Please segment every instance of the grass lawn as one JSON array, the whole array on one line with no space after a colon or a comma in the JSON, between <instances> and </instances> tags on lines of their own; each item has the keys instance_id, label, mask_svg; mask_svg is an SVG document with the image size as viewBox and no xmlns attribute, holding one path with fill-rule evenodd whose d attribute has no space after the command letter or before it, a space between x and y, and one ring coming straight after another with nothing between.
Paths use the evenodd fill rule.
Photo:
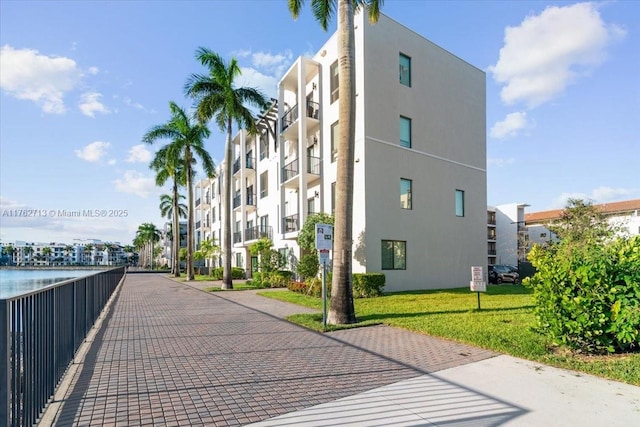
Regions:
<instances>
[{"instance_id":1,"label":"grass lawn","mask_svg":"<svg viewBox=\"0 0 640 427\"><path fill-rule=\"evenodd\" d=\"M583 372L640 386L640 352L608 356L586 356L574 354L560 347L554 346L550 340L532 330L535 323L532 290L521 286L504 285L500 286L488 286L486 293L482 293L480 299L481 309L477 310L477 294L470 292L468 288L430 291L418 291L387 294L381 297L355 300L356 316L360 322L355 326L365 326L373 324L383 324L440 337L559 367ZM322 310L322 300L287 291L260 293L260 295ZM288 320L322 332L322 314L300 314L291 316Z\"/></svg>"}]
</instances>

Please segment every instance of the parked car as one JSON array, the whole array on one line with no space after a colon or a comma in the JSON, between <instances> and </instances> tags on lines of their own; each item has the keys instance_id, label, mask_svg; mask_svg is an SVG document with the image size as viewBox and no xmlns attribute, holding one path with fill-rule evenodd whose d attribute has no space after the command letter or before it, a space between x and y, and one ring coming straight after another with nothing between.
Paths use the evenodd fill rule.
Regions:
<instances>
[{"instance_id":1,"label":"parked car","mask_svg":"<svg viewBox=\"0 0 640 427\"><path fill-rule=\"evenodd\" d=\"M520 282L520 278L516 268L510 266L504 265L488 265L488 275L490 283L499 284L506 282L517 284Z\"/></svg>"}]
</instances>

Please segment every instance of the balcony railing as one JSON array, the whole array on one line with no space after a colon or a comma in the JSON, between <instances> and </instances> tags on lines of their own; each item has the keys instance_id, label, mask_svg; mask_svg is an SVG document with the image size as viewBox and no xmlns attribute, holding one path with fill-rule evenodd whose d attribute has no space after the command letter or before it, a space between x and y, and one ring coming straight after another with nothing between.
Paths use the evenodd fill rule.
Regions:
<instances>
[{"instance_id":1,"label":"balcony railing","mask_svg":"<svg viewBox=\"0 0 640 427\"><path fill-rule=\"evenodd\" d=\"M240 193L233 198L233 208L235 208L240 207L242 199Z\"/></svg>"},{"instance_id":2,"label":"balcony railing","mask_svg":"<svg viewBox=\"0 0 640 427\"><path fill-rule=\"evenodd\" d=\"M0 425L11 426L34 426L42 411L50 400L77 351L125 274L124 266L85 277L66 281L35 291L17 296L0 299L0 377L2 381L0 388Z\"/></svg>"},{"instance_id":3,"label":"balcony railing","mask_svg":"<svg viewBox=\"0 0 640 427\"><path fill-rule=\"evenodd\" d=\"M201 221L196 221L195 226L196 229L199 229L201 226Z\"/></svg>"},{"instance_id":4,"label":"balcony railing","mask_svg":"<svg viewBox=\"0 0 640 427\"><path fill-rule=\"evenodd\" d=\"M488 250L488 255L497 255L497 251L495 249L492 249Z\"/></svg>"},{"instance_id":5,"label":"balcony railing","mask_svg":"<svg viewBox=\"0 0 640 427\"><path fill-rule=\"evenodd\" d=\"M258 240L263 238L267 238L272 240L272 226L255 226L245 229L245 239L248 241L254 240Z\"/></svg>"},{"instance_id":6,"label":"balcony railing","mask_svg":"<svg viewBox=\"0 0 640 427\"><path fill-rule=\"evenodd\" d=\"M318 175L320 175L320 158L311 156L308 156L307 161L307 173Z\"/></svg>"},{"instance_id":7,"label":"balcony railing","mask_svg":"<svg viewBox=\"0 0 640 427\"><path fill-rule=\"evenodd\" d=\"M255 160L253 156L247 155L246 157L246 161L245 165L247 169L255 169Z\"/></svg>"},{"instance_id":8,"label":"balcony railing","mask_svg":"<svg viewBox=\"0 0 640 427\"><path fill-rule=\"evenodd\" d=\"M294 232L299 230L299 215L297 214L292 214L294 215L290 215L283 218L283 232L286 233Z\"/></svg>"},{"instance_id":9,"label":"balcony railing","mask_svg":"<svg viewBox=\"0 0 640 427\"><path fill-rule=\"evenodd\" d=\"M283 131L296 121L298 118L298 106L297 104L287 110L283 115L283 117L281 120L281 131Z\"/></svg>"},{"instance_id":10,"label":"balcony railing","mask_svg":"<svg viewBox=\"0 0 640 427\"><path fill-rule=\"evenodd\" d=\"M319 104L315 102L311 101L307 101L307 117L318 119L319 115Z\"/></svg>"},{"instance_id":11,"label":"balcony railing","mask_svg":"<svg viewBox=\"0 0 640 427\"><path fill-rule=\"evenodd\" d=\"M240 243L242 240L242 232L234 232L233 235L233 243Z\"/></svg>"},{"instance_id":12,"label":"balcony railing","mask_svg":"<svg viewBox=\"0 0 640 427\"><path fill-rule=\"evenodd\" d=\"M494 234L488 234L487 238L490 240L496 240L496 235Z\"/></svg>"},{"instance_id":13,"label":"balcony railing","mask_svg":"<svg viewBox=\"0 0 640 427\"><path fill-rule=\"evenodd\" d=\"M201 199L199 198L197 198L195 202L195 207L198 207L201 203Z\"/></svg>"},{"instance_id":14,"label":"balcony railing","mask_svg":"<svg viewBox=\"0 0 640 427\"><path fill-rule=\"evenodd\" d=\"M254 194L252 193L248 193L246 199L246 205L251 206L255 206L256 204L256 199Z\"/></svg>"},{"instance_id":15,"label":"balcony railing","mask_svg":"<svg viewBox=\"0 0 640 427\"><path fill-rule=\"evenodd\" d=\"M240 163L240 158L237 158L234 162L232 168L232 172L233 174L237 173L240 169L241 164Z\"/></svg>"},{"instance_id":16,"label":"balcony railing","mask_svg":"<svg viewBox=\"0 0 640 427\"><path fill-rule=\"evenodd\" d=\"M282 181L283 183L294 177L298 175L298 159L296 159L285 165L282 169Z\"/></svg>"}]
</instances>

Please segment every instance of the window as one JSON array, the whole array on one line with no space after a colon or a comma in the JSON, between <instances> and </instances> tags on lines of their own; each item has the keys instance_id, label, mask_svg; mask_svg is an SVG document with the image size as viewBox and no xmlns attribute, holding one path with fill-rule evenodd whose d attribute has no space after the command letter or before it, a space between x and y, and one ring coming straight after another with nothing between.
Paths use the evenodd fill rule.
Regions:
<instances>
[{"instance_id":1,"label":"window","mask_svg":"<svg viewBox=\"0 0 640 427\"><path fill-rule=\"evenodd\" d=\"M337 121L331 125L331 161L332 163L336 161L338 153L338 147L337 149L339 134L339 122Z\"/></svg>"},{"instance_id":2,"label":"window","mask_svg":"<svg viewBox=\"0 0 640 427\"><path fill-rule=\"evenodd\" d=\"M400 144L402 147L411 148L411 119L406 117L400 116L399 129Z\"/></svg>"},{"instance_id":3,"label":"window","mask_svg":"<svg viewBox=\"0 0 640 427\"><path fill-rule=\"evenodd\" d=\"M239 252L235 254L236 256L236 267L243 268L243 260L242 253L239 253Z\"/></svg>"},{"instance_id":4,"label":"window","mask_svg":"<svg viewBox=\"0 0 640 427\"><path fill-rule=\"evenodd\" d=\"M268 171L264 171L260 176L260 198L263 198L268 196Z\"/></svg>"},{"instance_id":5,"label":"window","mask_svg":"<svg viewBox=\"0 0 640 427\"><path fill-rule=\"evenodd\" d=\"M404 209L412 209L412 180L408 179L401 178L400 183L400 190L401 196L400 194L401 208Z\"/></svg>"},{"instance_id":6,"label":"window","mask_svg":"<svg viewBox=\"0 0 640 427\"><path fill-rule=\"evenodd\" d=\"M316 213L315 208L315 197L314 197L307 199L307 215L310 216L315 214Z\"/></svg>"},{"instance_id":7,"label":"window","mask_svg":"<svg viewBox=\"0 0 640 427\"><path fill-rule=\"evenodd\" d=\"M335 208L336 190L335 192L336 186L336 182L333 182L331 185L331 209L332 215L335 214Z\"/></svg>"},{"instance_id":8,"label":"window","mask_svg":"<svg viewBox=\"0 0 640 427\"><path fill-rule=\"evenodd\" d=\"M330 89L331 103L335 102L339 97L339 74L338 61L336 60L330 67Z\"/></svg>"},{"instance_id":9,"label":"window","mask_svg":"<svg viewBox=\"0 0 640 427\"><path fill-rule=\"evenodd\" d=\"M381 250L382 268L384 270L406 270L406 242L402 241L382 240Z\"/></svg>"},{"instance_id":10,"label":"window","mask_svg":"<svg viewBox=\"0 0 640 427\"><path fill-rule=\"evenodd\" d=\"M266 215L261 217L260 218L260 230L262 233L266 233L268 230L268 215Z\"/></svg>"},{"instance_id":11,"label":"window","mask_svg":"<svg viewBox=\"0 0 640 427\"><path fill-rule=\"evenodd\" d=\"M411 87L411 58L405 55L401 54L399 56L399 79L400 83L406 86Z\"/></svg>"},{"instance_id":12,"label":"window","mask_svg":"<svg viewBox=\"0 0 640 427\"><path fill-rule=\"evenodd\" d=\"M455 195L455 210L456 216L460 217L464 217L464 191L460 190L456 190Z\"/></svg>"},{"instance_id":13,"label":"window","mask_svg":"<svg viewBox=\"0 0 640 427\"><path fill-rule=\"evenodd\" d=\"M267 134L261 134L260 137L260 160L261 160L269 156L269 149L268 138Z\"/></svg>"}]
</instances>

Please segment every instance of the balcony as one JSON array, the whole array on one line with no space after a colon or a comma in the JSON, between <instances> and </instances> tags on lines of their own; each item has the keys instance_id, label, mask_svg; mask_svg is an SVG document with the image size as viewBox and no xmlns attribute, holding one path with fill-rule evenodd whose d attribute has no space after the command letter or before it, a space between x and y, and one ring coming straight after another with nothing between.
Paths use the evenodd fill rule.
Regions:
<instances>
[{"instance_id":1,"label":"balcony","mask_svg":"<svg viewBox=\"0 0 640 427\"><path fill-rule=\"evenodd\" d=\"M252 193L248 193L246 197L246 205L249 206L255 206L256 204L256 198L254 194Z\"/></svg>"},{"instance_id":2,"label":"balcony","mask_svg":"<svg viewBox=\"0 0 640 427\"><path fill-rule=\"evenodd\" d=\"M235 174L238 172L239 172L241 164L240 162L240 158L236 158L238 159L235 159L232 167L232 173Z\"/></svg>"},{"instance_id":3,"label":"balcony","mask_svg":"<svg viewBox=\"0 0 640 427\"><path fill-rule=\"evenodd\" d=\"M197 229L201 228L201 221L196 221L195 226L196 230Z\"/></svg>"},{"instance_id":4,"label":"balcony","mask_svg":"<svg viewBox=\"0 0 640 427\"><path fill-rule=\"evenodd\" d=\"M240 194L237 194L237 195L233 197L232 206L234 209L240 207L241 205L242 198Z\"/></svg>"},{"instance_id":5,"label":"balcony","mask_svg":"<svg viewBox=\"0 0 640 427\"><path fill-rule=\"evenodd\" d=\"M312 118L318 120L319 118L319 103L318 103L311 101L307 101L307 117Z\"/></svg>"},{"instance_id":6,"label":"balcony","mask_svg":"<svg viewBox=\"0 0 640 427\"><path fill-rule=\"evenodd\" d=\"M263 238L267 238L271 240L273 235L272 231L272 227L268 226L256 226L245 229L245 235L246 241L258 240Z\"/></svg>"},{"instance_id":7,"label":"balcony","mask_svg":"<svg viewBox=\"0 0 640 427\"><path fill-rule=\"evenodd\" d=\"M320 175L320 158L311 156L307 156L307 173L314 175Z\"/></svg>"},{"instance_id":8,"label":"balcony","mask_svg":"<svg viewBox=\"0 0 640 427\"><path fill-rule=\"evenodd\" d=\"M282 169L281 182L284 183L290 180L296 176L298 175L298 159L296 159L286 164Z\"/></svg>"},{"instance_id":9,"label":"balcony","mask_svg":"<svg viewBox=\"0 0 640 427\"><path fill-rule=\"evenodd\" d=\"M195 207L196 207L200 206L201 202L201 199L199 198L197 198L195 202Z\"/></svg>"},{"instance_id":10,"label":"balcony","mask_svg":"<svg viewBox=\"0 0 640 427\"><path fill-rule=\"evenodd\" d=\"M487 237L488 240L496 240L496 234L490 233L489 233Z\"/></svg>"},{"instance_id":11,"label":"balcony","mask_svg":"<svg viewBox=\"0 0 640 427\"><path fill-rule=\"evenodd\" d=\"M248 155L246 156L245 167L248 169L255 169L255 159L252 155Z\"/></svg>"},{"instance_id":12,"label":"balcony","mask_svg":"<svg viewBox=\"0 0 640 427\"><path fill-rule=\"evenodd\" d=\"M299 216L298 214L294 214L285 217L282 219L283 223L283 233L288 233L295 232L299 230Z\"/></svg>"},{"instance_id":13,"label":"balcony","mask_svg":"<svg viewBox=\"0 0 640 427\"><path fill-rule=\"evenodd\" d=\"M234 232L233 235L233 243L238 243L242 242L242 232Z\"/></svg>"},{"instance_id":14,"label":"balcony","mask_svg":"<svg viewBox=\"0 0 640 427\"><path fill-rule=\"evenodd\" d=\"M297 104L285 111L281 120L281 132L283 132L291 125L298 120L299 113L298 112L298 106Z\"/></svg>"}]
</instances>

